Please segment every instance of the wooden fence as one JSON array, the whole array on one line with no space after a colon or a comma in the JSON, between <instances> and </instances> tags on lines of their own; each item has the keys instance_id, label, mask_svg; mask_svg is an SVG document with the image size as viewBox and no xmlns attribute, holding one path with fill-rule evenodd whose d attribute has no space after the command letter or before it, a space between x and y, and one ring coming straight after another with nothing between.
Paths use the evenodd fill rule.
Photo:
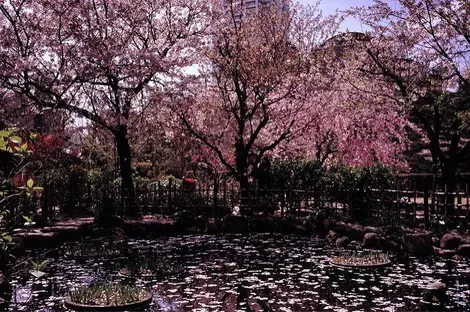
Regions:
<instances>
[{"instance_id":1,"label":"wooden fence","mask_svg":"<svg viewBox=\"0 0 470 312\"><path fill-rule=\"evenodd\" d=\"M181 211L192 211L197 215L202 214L214 217L221 217L231 214L242 214L253 215L266 213L277 215L282 218L301 218L321 209L328 209L339 214L346 214L362 220L382 222L400 222L410 226L429 228L440 223L445 223L468 228L470 219L470 179L465 178L457 181L455 189L451 190L434 177L414 175L412 176L398 176L385 187L372 187L360 189L336 189L332 188L312 189L294 189L289 187L265 190L254 188L243 193L232 183L220 181L198 185L193 189L184 188L171 182L166 184L156 183L148 185L138 185L136 189L136 202L144 214L172 215ZM44 192L38 196L24 198L1 208L8 212L6 218L23 214L39 213L50 220L64 216L71 217L90 215L97 209L97 195L89 188L81 189L79 193L74 193L73 186L65 195L44 185ZM123 212L118 209L118 214Z\"/></svg>"}]
</instances>

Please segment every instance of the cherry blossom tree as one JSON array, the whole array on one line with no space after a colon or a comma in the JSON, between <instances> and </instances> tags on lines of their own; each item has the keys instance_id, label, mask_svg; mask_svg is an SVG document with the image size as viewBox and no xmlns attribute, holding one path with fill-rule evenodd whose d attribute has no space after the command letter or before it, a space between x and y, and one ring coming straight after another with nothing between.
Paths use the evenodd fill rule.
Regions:
<instances>
[{"instance_id":1,"label":"cherry blossom tree","mask_svg":"<svg viewBox=\"0 0 470 312\"><path fill-rule=\"evenodd\" d=\"M395 9L383 1L375 1L375 5L365 8L359 8L351 12L361 19L364 24L370 27L369 35L371 39L364 50L369 59L360 70L365 74L381 83L387 83L393 88L388 97L398 100L407 111L410 118L423 133L435 167L439 168L450 189L455 188L455 176L458 169L470 152L469 113L470 103L470 8L467 1L441 0L399 0Z\"/></svg>"},{"instance_id":2,"label":"cherry blossom tree","mask_svg":"<svg viewBox=\"0 0 470 312\"><path fill-rule=\"evenodd\" d=\"M157 105L161 103L147 100L149 93L160 91L167 81L182 68L191 63L191 52L198 44L209 20L210 3L200 0L146 0L142 1L100 0L70 1L62 0L3 1L0 7L1 18L0 75L0 88L22 95L24 105L32 105L39 109L65 110L110 132L114 139L118 153L121 178L121 195L129 216L134 217L138 215L131 169L131 149L128 138L132 116L141 116L149 105Z\"/></svg>"},{"instance_id":3,"label":"cherry blossom tree","mask_svg":"<svg viewBox=\"0 0 470 312\"><path fill-rule=\"evenodd\" d=\"M345 32L328 39L316 53L316 57L322 60L325 64L322 70L322 76L323 84L312 94L315 104L308 113L317 116L316 126L309 129L308 135L297 138L290 145L308 158L313 158L322 163L329 162L337 162L352 166L369 166L379 162L395 170L402 170L408 168L403 155L408 146L407 129L413 126L406 118L405 110L399 102L389 96L393 89L390 85L370 77L359 70L367 59L363 52L369 39L367 35L361 33Z\"/></svg>"},{"instance_id":4,"label":"cherry blossom tree","mask_svg":"<svg viewBox=\"0 0 470 312\"><path fill-rule=\"evenodd\" d=\"M195 79L190 82L193 92L175 92L172 99L175 104L175 111L190 134L204 144L226 170L238 180L242 191L249 188L249 154L255 154L257 163L267 153L274 151L280 144L301 134L314 123L316 117L309 114L309 107L312 103L309 98L316 85L315 80L320 81L319 63L312 56L321 43L334 34L338 21L335 17L323 18L317 6L305 7L295 5L287 1L274 1L250 10L245 7L243 1L224 1L220 6L214 5L215 22L211 28L211 36L206 49L201 52L201 60L198 67L199 73Z\"/></svg>"}]
</instances>

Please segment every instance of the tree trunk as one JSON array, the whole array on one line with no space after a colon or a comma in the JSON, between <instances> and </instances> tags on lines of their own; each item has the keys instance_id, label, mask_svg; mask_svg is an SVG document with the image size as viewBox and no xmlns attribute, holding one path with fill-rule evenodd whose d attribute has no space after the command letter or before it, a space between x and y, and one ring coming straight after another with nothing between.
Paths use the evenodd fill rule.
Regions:
<instances>
[{"instance_id":1,"label":"tree trunk","mask_svg":"<svg viewBox=\"0 0 470 312\"><path fill-rule=\"evenodd\" d=\"M240 186L241 194L240 215L249 215L250 209L250 199L249 201L250 194L250 190L248 176L247 177L246 172L245 170L245 174L241 174L239 178L239 182Z\"/></svg>"},{"instance_id":2,"label":"tree trunk","mask_svg":"<svg viewBox=\"0 0 470 312\"><path fill-rule=\"evenodd\" d=\"M134 219L140 217L141 213L136 201L136 194L134 185L132 177L131 156L131 151L129 143L127 136L127 127L121 125L119 129L114 133L119 161L121 180L121 204L123 205L125 216Z\"/></svg>"},{"instance_id":3,"label":"tree trunk","mask_svg":"<svg viewBox=\"0 0 470 312\"><path fill-rule=\"evenodd\" d=\"M240 141L236 143L236 163L238 178L240 189L241 194L240 213L242 215L247 215L249 211L249 195L250 189L249 191L248 169L248 165L247 152L245 151L244 144Z\"/></svg>"}]
</instances>

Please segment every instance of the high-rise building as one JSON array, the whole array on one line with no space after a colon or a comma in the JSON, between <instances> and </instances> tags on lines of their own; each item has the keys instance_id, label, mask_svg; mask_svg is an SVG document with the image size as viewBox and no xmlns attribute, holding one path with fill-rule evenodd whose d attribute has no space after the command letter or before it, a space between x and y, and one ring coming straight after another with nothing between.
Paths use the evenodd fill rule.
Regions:
<instances>
[{"instance_id":1,"label":"high-rise building","mask_svg":"<svg viewBox=\"0 0 470 312\"><path fill-rule=\"evenodd\" d=\"M235 19L238 20L243 16L250 13L251 12L257 12L257 10L261 7L265 5L274 4L280 3L283 0L223 0L226 6L230 5L233 7L231 8L235 10ZM286 8L283 9L287 9L287 6Z\"/></svg>"}]
</instances>

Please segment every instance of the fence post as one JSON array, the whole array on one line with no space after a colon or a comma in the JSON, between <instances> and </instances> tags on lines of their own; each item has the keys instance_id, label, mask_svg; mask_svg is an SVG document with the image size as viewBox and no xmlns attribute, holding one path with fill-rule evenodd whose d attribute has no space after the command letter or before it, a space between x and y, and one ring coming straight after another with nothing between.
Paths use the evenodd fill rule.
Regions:
<instances>
[{"instance_id":1,"label":"fence post","mask_svg":"<svg viewBox=\"0 0 470 312\"><path fill-rule=\"evenodd\" d=\"M171 192L172 184L172 180L173 179L169 178L168 183L168 213L171 214L172 212L172 199Z\"/></svg>"},{"instance_id":2,"label":"fence post","mask_svg":"<svg viewBox=\"0 0 470 312\"><path fill-rule=\"evenodd\" d=\"M42 214L45 219L48 225L52 218L52 214L49 208L49 203L48 188L46 183L43 187L43 201Z\"/></svg>"},{"instance_id":3,"label":"fence post","mask_svg":"<svg viewBox=\"0 0 470 312\"><path fill-rule=\"evenodd\" d=\"M214 210L212 211L216 212L213 214L216 215L218 210L218 189L219 187L217 177L214 177L213 195L213 200Z\"/></svg>"},{"instance_id":4,"label":"fence post","mask_svg":"<svg viewBox=\"0 0 470 312\"><path fill-rule=\"evenodd\" d=\"M158 214L162 214L162 210L163 210L161 205L162 203L163 194L162 191L161 183L160 179L157 183L157 193L158 201L155 202L158 203L157 209L158 213Z\"/></svg>"},{"instance_id":5,"label":"fence post","mask_svg":"<svg viewBox=\"0 0 470 312\"><path fill-rule=\"evenodd\" d=\"M465 227L468 228L469 220L469 211L470 207L469 198L469 185L467 182L465 185L465 189L466 207L465 223Z\"/></svg>"},{"instance_id":6,"label":"fence post","mask_svg":"<svg viewBox=\"0 0 470 312\"><path fill-rule=\"evenodd\" d=\"M425 186L424 191L424 222L425 230L428 230L429 228L429 213L428 196L428 188L429 187Z\"/></svg>"},{"instance_id":7,"label":"fence post","mask_svg":"<svg viewBox=\"0 0 470 312\"><path fill-rule=\"evenodd\" d=\"M288 191L288 202L289 212L292 213L292 205L293 207L292 198L292 185L289 184ZM287 215L287 210L286 213Z\"/></svg>"},{"instance_id":8,"label":"fence post","mask_svg":"<svg viewBox=\"0 0 470 312\"><path fill-rule=\"evenodd\" d=\"M448 191L447 182L444 186L444 215L447 216L448 214Z\"/></svg>"},{"instance_id":9,"label":"fence post","mask_svg":"<svg viewBox=\"0 0 470 312\"><path fill-rule=\"evenodd\" d=\"M395 199L396 203L396 207L398 215L398 219L401 220L401 215L400 198L400 186L398 181L398 177L395 177L396 195Z\"/></svg>"},{"instance_id":10,"label":"fence post","mask_svg":"<svg viewBox=\"0 0 470 312\"><path fill-rule=\"evenodd\" d=\"M462 206L462 200L460 192L460 189L461 187L459 182L457 185L456 193L457 201L457 217L459 225L460 225L461 220Z\"/></svg>"},{"instance_id":11,"label":"fence post","mask_svg":"<svg viewBox=\"0 0 470 312\"><path fill-rule=\"evenodd\" d=\"M413 209L413 225L416 226L417 216L417 190L416 181L413 181L414 196Z\"/></svg>"},{"instance_id":12,"label":"fence post","mask_svg":"<svg viewBox=\"0 0 470 312\"><path fill-rule=\"evenodd\" d=\"M227 185L225 180L224 179L223 186L223 205L224 209L223 210L223 214L226 214L228 205L227 200Z\"/></svg>"},{"instance_id":13,"label":"fence post","mask_svg":"<svg viewBox=\"0 0 470 312\"><path fill-rule=\"evenodd\" d=\"M284 218L285 199L285 194L284 185L282 185L281 190L281 220L285 219Z\"/></svg>"}]
</instances>

